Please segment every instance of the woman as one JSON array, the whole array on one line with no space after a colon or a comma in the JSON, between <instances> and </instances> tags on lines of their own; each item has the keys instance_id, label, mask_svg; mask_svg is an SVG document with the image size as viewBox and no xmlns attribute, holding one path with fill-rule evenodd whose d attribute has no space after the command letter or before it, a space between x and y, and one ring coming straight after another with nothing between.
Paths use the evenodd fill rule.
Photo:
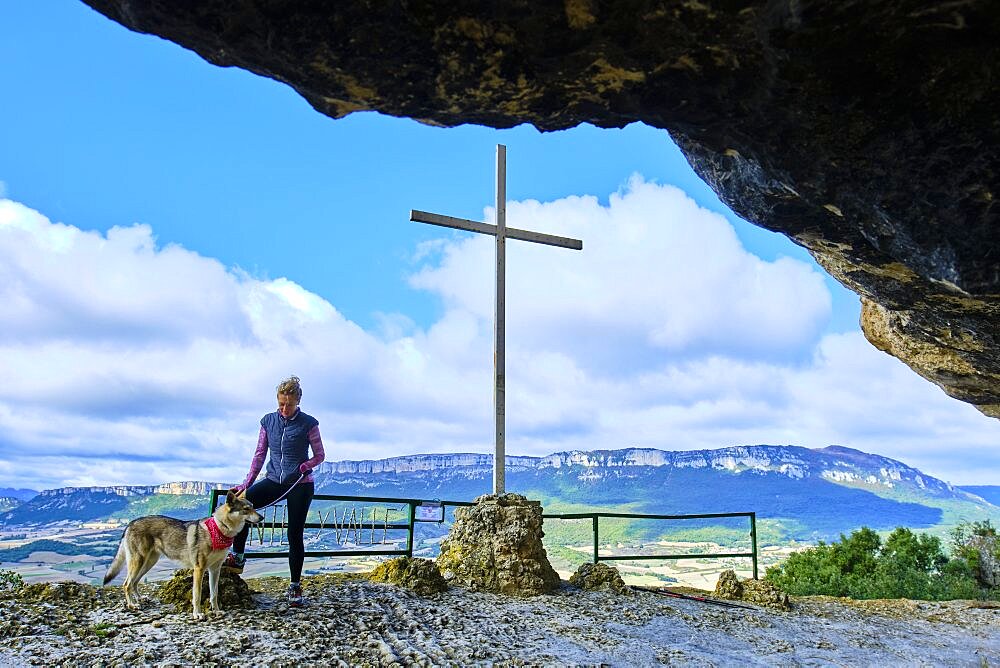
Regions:
<instances>
[{"instance_id":1,"label":"woman","mask_svg":"<svg viewBox=\"0 0 1000 668\"><path fill-rule=\"evenodd\" d=\"M288 604L294 607L302 606L304 602L300 580L304 558L303 532L308 510L314 494L314 481L311 471L326 458L317 420L298 409L302 394L299 377L291 376L277 386L277 411L263 416L257 446L248 475L243 482L232 489L237 493L245 490L247 499L258 509L282 499L287 503L290 583L288 591ZM245 546L250 527L246 527L235 537L231 553L226 557L225 568L241 574L245 563ZM266 453L270 453L265 477L253 483L262 468ZM312 448L313 458L308 458L308 447Z\"/></svg>"}]
</instances>

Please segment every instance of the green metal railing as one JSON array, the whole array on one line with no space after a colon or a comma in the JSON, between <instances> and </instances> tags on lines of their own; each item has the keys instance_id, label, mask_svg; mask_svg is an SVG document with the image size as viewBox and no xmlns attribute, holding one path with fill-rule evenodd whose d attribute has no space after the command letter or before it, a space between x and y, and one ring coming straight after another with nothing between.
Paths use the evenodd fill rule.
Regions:
<instances>
[{"instance_id":1,"label":"green metal railing","mask_svg":"<svg viewBox=\"0 0 1000 668\"><path fill-rule=\"evenodd\" d=\"M593 535L593 563L600 561L667 560L739 557L752 559L753 578L758 579L758 556L756 532L756 512L736 513L718 513L687 515L658 515L605 512L589 513L543 514L543 518L568 520L591 519ZM606 518L657 520L683 520L729 518L734 517L748 517L751 549L747 552L705 553L670 555L599 555L599 518Z\"/></svg>"},{"instance_id":2,"label":"green metal railing","mask_svg":"<svg viewBox=\"0 0 1000 668\"><path fill-rule=\"evenodd\" d=\"M694 514L690 515L664 515L608 512L582 513L542 514L543 519L577 520L588 519L592 520L593 543L593 563L600 561L664 560L738 557L752 559L753 578L758 579L758 556L755 512ZM706 553L671 555L599 555L599 518L654 520L686 520L728 518L748 517L751 549L747 552ZM440 522L444 522L446 507L474 506L474 502L429 500L402 498L368 497L315 494L313 500L364 503L382 503L407 506L405 523L383 523L378 529L407 531L405 549L387 550L367 550L353 549L347 550L305 551L303 556L312 557L363 556L403 556L412 557L414 529L417 522L416 508L422 506L440 506L442 510ZM287 556L287 552L268 551L264 552L246 552L246 558L278 558ZM212 490L209 512L213 513L224 490ZM254 525L260 530L284 528L284 523L264 522ZM324 523L306 522L305 529L320 529L329 528Z\"/></svg>"},{"instance_id":3,"label":"green metal railing","mask_svg":"<svg viewBox=\"0 0 1000 668\"><path fill-rule=\"evenodd\" d=\"M367 497L315 494L312 500L364 503L382 503L407 506L406 523L383 523L377 528L387 530L406 530L406 548L396 550L363 550L359 549L324 551L305 551L303 556L310 557L363 556L403 556L412 557L414 528L416 523L416 507L430 505L445 507L452 506L473 506L473 502L426 500L402 498ZM276 551L260 552L248 552L244 553L247 558L275 558L286 557L289 553ZM209 511L210 515L219 504L219 498L225 494L226 490L211 490L211 498ZM253 526L261 530L284 528L285 523L263 522ZM326 524L306 521L304 529L330 529ZM442 510L442 522L445 515Z\"/></svg>"}]
</instances>

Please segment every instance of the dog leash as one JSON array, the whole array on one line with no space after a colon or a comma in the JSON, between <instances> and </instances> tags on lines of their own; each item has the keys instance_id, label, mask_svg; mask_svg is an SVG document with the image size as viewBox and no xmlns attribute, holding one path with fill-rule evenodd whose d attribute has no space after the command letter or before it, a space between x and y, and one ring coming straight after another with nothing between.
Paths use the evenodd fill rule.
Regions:
<instances>
[{"instance_id":1,"label":"dog leash","mask_svg":"<svg viewBox=\"0 0 1000 668\"><path fill-rule=\"evenodd\" d=\"M280 496L275 500L268 504L259 508L255 508L255 510L265 509L272 506L276 504L285 498L292 490L298 484L302 481L307 474L301 473L298 479Z\"/></svg>"}]
</instances>

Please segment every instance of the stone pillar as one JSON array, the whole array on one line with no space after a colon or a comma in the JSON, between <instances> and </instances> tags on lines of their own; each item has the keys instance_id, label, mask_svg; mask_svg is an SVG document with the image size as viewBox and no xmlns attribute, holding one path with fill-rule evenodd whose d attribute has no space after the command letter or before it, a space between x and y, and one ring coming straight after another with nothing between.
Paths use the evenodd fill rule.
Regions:
<instances>
[{"instance_id":1,"label":"stone pillar","mask_svg":"<svg viewBox=\"0 0 1000 668\"><path fill-rule=\"evenodd\" d=\"M560 585L560 578L550 564L542 544L542 510L540 502L530 501L518 494L508 493L499 495L485 495L476 499L475 506L458 508L455 512L455 522L447 538L442 542L437 564L449 582L477 591L485 591L516 596L532 596L553 591Z\"/></svg>"}]
</instances>

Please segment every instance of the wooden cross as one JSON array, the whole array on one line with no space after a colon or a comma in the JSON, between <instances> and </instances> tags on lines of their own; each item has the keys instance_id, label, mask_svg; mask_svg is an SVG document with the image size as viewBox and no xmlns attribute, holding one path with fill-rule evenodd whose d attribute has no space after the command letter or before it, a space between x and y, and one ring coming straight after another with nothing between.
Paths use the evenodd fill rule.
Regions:
<instances>
[{"instance_id":1,"label":"wooden cross","mask_svg":"<svg viewBox=\"0 0 1000 668\"><path fill-rule=\"evenodd\" d=\"M504 472L505 458L505 343L504 339L505 319L505 240L509 238L578 250L582 250L582 241L574 239L506 227L506 146L498 144L496 152L496 225L414 210L410 210L410 220L491 235L496 238L495 352L494 364L495 370L494 396L495 412L495 450L493 484L493 494L504 494L505 480Z\"/></svg>"}]
</instances>

